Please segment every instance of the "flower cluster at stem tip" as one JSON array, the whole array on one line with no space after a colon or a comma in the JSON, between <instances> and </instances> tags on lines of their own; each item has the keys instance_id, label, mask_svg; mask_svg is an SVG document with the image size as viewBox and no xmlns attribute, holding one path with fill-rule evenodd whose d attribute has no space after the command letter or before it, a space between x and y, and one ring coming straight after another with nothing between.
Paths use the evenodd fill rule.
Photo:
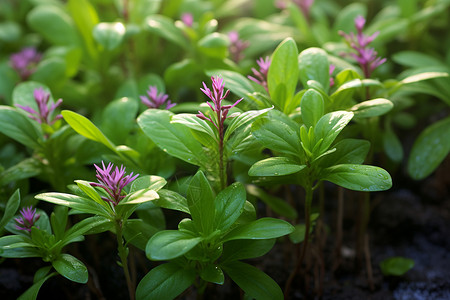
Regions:
<instances>
[{"instance_id":1,"label":"flower cluster at stem tip","mask_svg":"<svg viewBox=\"0 0 450 300\"><path fill-rule=\"evenodd\" d=\"M170 97L166 94L162 93L162 92L158 94L158 90L156 86L149 86L149 87L147 91L147 96L140 96L141 101L149 108L156 109L169 109L175 106L176 104L177 103L173 103L167 98Z\"/></svg>"},{"instance_id":2,"label":"flower cluster at stem tip","mask_svg":"<svg viewBox=\"0 0 450 300\"><path fill-rule=\"evenodd\" d=\"M218 77L211 77L213 90L212 92L203 81L203 88L199 89L212 100L213 104L206 102L212 111L216 113L217 118L217 122L214 121L212 117L206 117L200 110L196 116L204 120L211 122L219 131L223 130L223 126L224 122L228 116L229 110L238 104L243 98L237 100L234 104L230 105L222 105L222 100L228 96L230 91L228 89L224 94L224 83L222 78Z\"/></svg>"},{"instance_id":3,"label":"flower cluster at stem tip","mask_svg":"<svg viewBox=\"0 0 450 300\"><path fill-rule=\"evenodd\" d=\"M363 29L366 21L364 17L359 16L354 19L357 34L352 33L348 34L341 31L340 30L339 34L344 37L347 42L357 53L353 53L347 54L357 61L363 71L365 77L370 78L371 74L375 69L386 61L386 58L377 57L377 52L372 48L368 47L371 42L378 36L379 32L376 32L370 36L363 33Z\"/></svg>"},{"instance_id":4,"label":"flower cluster at stem tip","mask_svg":"<svg viewBox=\"0 0 450 300\"><path fill-rule=\"evenodd\" d=\"M16 221L16 226L15 224L16 229L22 230L24 231L31 232L31 228L33 227L40 217L40 214L36 214L36 209L31 206L24 208L20 211L21 216L17 218L13 219Z\"/></svg>"},{"instance_id":5,"label":"flower cluster at stem tip","mask_svg":"<svg viewBox=\"0 0 450 300\"><path fill-rule=\"evenodd\" d=\"M267 77L269 68L271 64L271 60L269 56L267 56L264 60L261 56L257 61L258 67L259 65L259 71L252 67L252 71L255 77L251 76L252 75L247 76L249 79L260 85L264 87L267 92L268 92L268 88Z\"/></svg>"},{"instance_id":6,"label":"flower cluster at stem tip","mask_svg":"<svg viewBox=\"0 0 450 300\"><path fill-rule=\"evenodd\" d=\"M18 105L16 106L30 113L29 117L35 120L41 124L45 124L52 125L58 120L62 118L62 115L57 115L51 120L51 115L53 114L54 110L62 104L62 99L57 100L56 103L51 104L48 108L48 104L50 97L50 93L45 92L43 88L41 87L34 90L33 95L35 100L37 104L38 111L37 111L29 106Z\"/></svg>"},{"instance_id":7,"label":"flower cluster at stem tip","mask_svg":"<svg viewBox=\"0 0 450 300\"><path fill-rule=\"evenodd\" d=\"M109 197L101 197L104 201L112 203L115 206L119 204L119 202L127 195L122 195L123 188L135 180L139 175L139 173L133 176L133 172L126 176L125 168L123 165L119 168L114 166L111 162L106 166L102 160L102 168L94 164L96 171L96 178L98 179L98 183L94 182L91 182L90 185L95 187L99 187L105 190Z\"/></svg>"},{"instance_id":8,"label":"flower cluster at stem tip","mask_svg":"<svg viewBox=\"0 0 450 300\"><path fill-rule=\"evenodd\" d=\"M231 57L234 62L237 63L242 60L245 56L243 52L244 50L250 46L250 45L249 41L245 41L240 39L239 34L237 31L231 31L228 33L228 37L230 41L230 46L228 47L230 54Z\"/></svg>"},{"instance_id":9,"label":"flower cluster at stem tip","mask_svg":"<svg viewBox=\"0 0 450 300\"><path fill-rule=\"evenodd\" d=\"M38 52L34 47L25 47L20 52L12 54L10 57L10 64L13 69L18 73L22 81L26 80L36 71L36 66L40 61L42 57L42 54Z\"/></svg>"}]
</instances>

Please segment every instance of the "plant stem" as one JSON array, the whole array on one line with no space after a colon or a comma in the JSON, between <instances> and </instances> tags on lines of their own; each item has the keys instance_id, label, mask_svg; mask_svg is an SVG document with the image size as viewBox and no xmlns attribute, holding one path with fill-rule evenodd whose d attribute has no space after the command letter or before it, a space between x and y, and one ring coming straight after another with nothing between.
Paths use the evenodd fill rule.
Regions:
<instances>
[{"instance_id":1,"label":"plant stem","mask_svg":"<svg viewBox=\"0 0 450 300\"><path fill-rule=\"evenodd\" d=\"M312 183L308 182L307 186L305 188L306 195L305 196L305 236L301 250L301 251L295 266L290 275L285 286L285 290L284 294L286 299L289 298L289 293L290 287L295 276L300 272L303 260L308 249L309 242L310 220L310 214L311 206L313 195L313 190ZM305 283L306 281L306 273L305 275ZM305 285L305 289L307 288Z\"/></svg>"},{"instance_id":2,"label":"plant stem","mask_svg":"<svg viewBox=\"0 0 450 300\"><path fill-rule=\"evenodd\" d=\"M219 168L220 188L221 190L225 189L226 185L226 172L224 164L223 154L224 146L224 121L222 115L222 111L219 109L217 112L218 123L219 127L218 129L219 133L219 141L218 145L219 155Z\"/></svg>"},{"instance_id":3,"label":"plant stem","mask_svg":"<svg viewBox=\"0 0 450 300\"><path fill-rule=\"evenodd\" d=\"M334 263L332 269L334 271L336 271L339 266L341 262L341 250L342 246L343 226L343 220L344 198L344 190L343 188L339 186L338 189L338 207L337 214L336 235L336 239L334 253Z\"/></svg>"},{"instance_id":4,"label":"plant stem","mask_svg":"<svg viewBox=\"0 0 450 300\"><path fill-rule=\"evenodd\" d=\"M123 237L122 224L122 220L116 220L115 226L116 230L116 234L118 246L118 253L121 260L122 268L123 268L128 288L129 296L130 300L134 300L135 298L135 289L132 281L131 278L128 267L127 254L127 250L124 244Z\"/></svg>"},{"instance_id":5,"label":"plant stem","mask_svg":"<svg viewBox=\"0 0 450 300\"><path fill-rule=\"evenodd\" d=\"M374 289L373 274L371 261L371 257L369 243L369 236L366 232L365 234L364 239L364 248L366 264L367 275L368 277L368 282L370 290L373 291Z\"/></svg>"}]
</instances>

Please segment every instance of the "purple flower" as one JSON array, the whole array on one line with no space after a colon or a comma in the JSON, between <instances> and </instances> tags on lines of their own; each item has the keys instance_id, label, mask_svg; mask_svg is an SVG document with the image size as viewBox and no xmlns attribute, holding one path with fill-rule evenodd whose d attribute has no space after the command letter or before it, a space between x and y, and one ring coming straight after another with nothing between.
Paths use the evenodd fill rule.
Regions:
<instances>
[{"instance_id":1,"label":"purple flower","mask_svg":"<svg viewBox=\"0 0 450 300\"><path fill-rule=\"evenodd\" d=\"M157 109L166 108L164 109L169 109L175 106L177 104L171 102L168 98L169 96L166 94L162 93L158 94L158 91L156 86L149 86L149 88L147 92L147 96L140 96L141 101L149 108Z\"/></svg>"},{"instance_id":2,"label":"purple flower","mask_svg":"<svg viewBox=\"0 0 450 300\"><path fill-rule=\"evenodd\" d=\"M181 21L188 27L192 27L193 23L193 15L190 13L183 13L181 16Z\"/></svg>"},{"instance_id":3,"label":"purple flower","mask_svg":"<svg viewBox=\"0 0 450 300\"><path fill-rule=\"evenodd\" d=\"M120 169L116 167L110 162L106 168L102 160L102 168L101 168L94 164L96 171L96 177L99 183L91 182L90 184L91 186L103 188L108 194L108 198L104 197L101 197L103 200L111 203L115 206L126 196L122 194L123 188L129 184L137 178L139 174L133 176L133 172L125 176L125 167L121 166Z\"/></svg>"},{"instance_id":4,"label":"purple flower","mask_svg":"<svg viewBox=\"0 0 450 300\"><path fill-rule=\"evenodd\" d=\"M23 208L20 212L21 216L17 218L13 219L16 221L15 227L20 230L25 230L23 231L31 232L31 228L33 227L40 217L40 214L36 214L36 208L32 209L34 207L30 206L26 208Z\"/></svg>"},{"instance_id":5,"label":"purple flower","mask_svg":"<svg viewBox=\"0 0 450 300\"><path fill-rule=\"evenodd\" d=\"M268 93L268 91L267 76L269 68L271 64L271 60L269 56L267 56L264 60L261 56L258 61L257 59L257 63L259 66L259 71L252 67L252 71L255 76L256 77L250 76L248 76L249 79L264 87Z\"/></svg>"},{"instance_id":6,"label":"purple flower","mask_svg":"<svg viewBox=\"0 0 450 300\"><path fill-rule=\"evenodd\" d=\"M35 72L36 66L40 61L42 56L41 53L37 52L34 47L25 47L20 52L12 54L10 57L10 63L12 68L14 68L24 82L31 74Z\"/></svg>"},{"instance_id":7,"label":"purple flower","mask_svg":"<svg viewBox=\"0 0 450 300\"><path fill-rule=\"evenodd\" d=\"M330 63L329 68L330 81L329 83L331 88L335 83L334 79L335 78L331 77L336 67L335 65L331 64Z\"/></svg>"},{"instance_id":8,"label":"purple flower","mask_svg":"<svg viewBox=\"0 0 450 300\"><path fill-rule=\"evenodd\" d=\"M250 43L248 41L244 41L239 39L239 35L237 31L232 31L228 33L228 35L230 42L229 50L232 60L237 63L244 58L243 50L249 47Z\"/></svg>"},{"instance_id":9,"label":"purple flower","mask_svg":"<svg viewBox=\"0 0 450 300\"><path fill-rule=\"evenodd\" d=\"M229 110L238 104L243 98L237 100L234 104L230 105L222 105L222 100L226 98L230 92L228 89L224 94L224 86L223 79L219 77L211 77L213 90L212 92L203 81L203 90L201 87L200 90L212 100L213 104L207 102L212 111L216 113L216 121L211 117L206 117L203 113L199 111L197 115L201 119L209 121L219 130L219 133L222 137L223 131L223 126L224 122L228 115Z\"/></svg>"},{"instance_id":10,"label":"purple flower","mask_svg":"<svg viewBox=\"0 0 450 300\"><path fill-rule=\"evenodd\" d=\"M44 123L50 125L54 124L54 122L62 118L62 115L57 115L51 120L50 118L52 114L57 107L61 105L62 99L57 100L57 102L48 107L48 102L50 97L50 93L45 92L43 88L41 87L34 90L33 95L37 104L38 112L32 108L28 106L16 105L20 108L30 113L29 117L35 120L41 124Z\"/></svg>"},{"instance_id":11,"label":"purple flower","mask_svg":"<svg viewBox=\"0 0 450 300\"><path fill-rule=\"evenodd\" d=\"M386 61L386 58L377 57L377 53L373 48L369 48L368 45L378 36L379 32L376 32L370 36L366 35L362 32L366 21L364 17L359 16L354 19L357 34L352 33L348 34L341 31L338 33L345 38L347 42L357 53L349 53L348 55L355 59L358 63L363 71L365 77L370 78L371 74L375 69Z\"/></svg>"}]
</instances>

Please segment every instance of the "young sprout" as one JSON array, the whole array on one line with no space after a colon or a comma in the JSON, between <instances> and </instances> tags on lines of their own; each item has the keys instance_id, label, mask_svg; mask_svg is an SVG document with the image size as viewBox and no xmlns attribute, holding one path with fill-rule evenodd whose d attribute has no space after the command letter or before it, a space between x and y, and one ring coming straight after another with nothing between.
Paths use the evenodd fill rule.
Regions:
<instances>
[{"instance_id":1,"label":"young sprout","mask_svg":"<svg viewBox=\"0 0 450 300\"><path fill-rule=\"evenodd\" d=\"M213 90L212 92L203 81L203 88L199 89L212 100L213 104L206 102L212 111L212 115L208 117L199 111L196 116L201 119L212 123L217 130L218 136L219 169L221 187L222 189L226 187L226 171L226 167L224 163L224 123L228 117L229 110L238 104L243 98L237 100L234 104L230 105L222 105L222 100L226 98L230 92L228 89L224 94L224 83L222 78L218 77L211 77Z\"/></svg>"},{"instance_id":2,"label":"young sprout","mask_svg":"<svg viewBox=\"0 0 450 300\"><path fill-rule=\"evenodd\" d=\"M23 208L20 212L21 216L20 217L13 219L15 220L17 224L15 225L16 229L22 230L24 231L31 232L31 228L33 227L40 217L40 214L36 214L36 208L32 209L34 208L30 205L29 207Z\"/></svg>"},{"instance_id":3,"label":"young sprout","mask_svg":"<svg viewBox=\"0 0 450 300\"><path fill-rule=\"evenodd\" d=\"M169 95L162 93L162 92L158 94L158 91L156 86L149 86L148 90L147 91L147 96L140 96L141 101L149 108L154 109L169 109L175 106L176 104L177 103L172 103L168 99Z\"/></svg>"}]
</instances>

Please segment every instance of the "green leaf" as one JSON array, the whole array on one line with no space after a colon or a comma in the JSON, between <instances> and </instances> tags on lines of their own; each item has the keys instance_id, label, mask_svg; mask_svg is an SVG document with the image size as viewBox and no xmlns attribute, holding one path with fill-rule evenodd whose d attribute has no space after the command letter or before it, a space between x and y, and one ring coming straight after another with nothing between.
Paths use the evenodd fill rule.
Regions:
<instances>
[{"instance_id":1,"label":"green leaf","mask_svg":"<svg viewBox=\"0 0 450 300\"><path fill-rule=\"evenodd\" d=\"M57 57L50 57L40 62L35 72L31 75L30 79L34 81L42 82L42 83L50 86L55 89L59 89L63 86L66 81L66 62L63 58Z\"/></svg>"},{"instance_id":2,"label":"green leaf","mask_svg":"<svg viewBox=\"0 0 450 300\"><path fill-rule=\"evenodd\" d=\"M335 144L333 147L337 150L325 156L320 159L320 166L327 167L335 165L346 164L362 164L364 161L370 149L370 144L367 140L351 139L343 139Z\"/></svg>"},{"instance_id":3,"label":"green leaf","mask_svg":"<svg viewBox=\"0 0 450 300\"><path fill-rule=\"evenodd\" d=\"M224 143L225 143L233 132L242 126L249 124L252 121L256 118L265 113L273 109L273 105L271 108L268 108L260 110L255 110L247 111L243 113L241 113L236 117L233 118L229 124L226 130L224 137Z\"/></svg>"},{"instance_id":4,"label":"green leaf","mask_svg":"<svg viewBox=\"0 0 450 300\"><path fill-rule=\"evenodd\" d=\"M183 255L193 248L202 241L202 237L194 236L184 231L172 230L165 230L157 233L151 237L147 244L145 251L148 258L152 260L168 260L176 258Z\"/></svg>"},{"instance_id":5,"label":"green leaf","mask_svg":"<svg viewBox=\"0 0 450 300\"><path fill-rule=\"evenodd\" d=\"M34 124L32 120L12 107L6 106L0 106L0 132L7 136L28 147L34 149L38 148L40 146L39 143L43 138L42 134Z\"/></svg>"},{"instance_id":6,"label":"green leaf","mask_svg":"<svg viewBox=\"0 0 450 300\"><path fill-rule=\"evenodd\" d=\"M340 94L344 92L352 91L358 89L370 87L374 86L383 87L382 83L377 80L369 79L354 79L343 84L330 96L332 101L336 101L335 100L340 98Z\"/></svg>"},{"instance_id":7,"label":"green leaf","mask_svg":"<svg viewBox=\"0 0 450 300\"><path fill-rule=\"evenodd\" d=\"M223 246L223 253L221 257L221 264L225 264L228 262L247 259L256 258L264 255L272 249L275 243L276 239L265 239L263 240L235 240L226 242Z\"/></svg>"},{"instance_id":8,"label":"green leaf","mask_svg":"<svg viewBox=\"0 0 450 300\"><path fill-rule=\"evenodd\" d=\"M205 236L209 235L213 230L214 226L215 214L215 204L214 195L210 185L203 172L199 171L192 179L189 186L187 193L187 201L189 208L189 210L197 230Z\"/></svg>"},{"instance_id":9,"label":"green leaf","mask_svg":"<svg viewBox=\"0 0 450 300\"><path fill-rule=\"evenodd\" d=\"M435 123L428 127L419 135L412 148L408 163L408 172L413 179L417 180L424 179L434 171L450 152L450 116Z\"/></svg>"},{"instance_id":10,"label":"green leaf","mask_svg":"<svg viewBox=\"0 0 450 300\"><path fill-rule=\"evenodd\" d=\"M215 200L215 209L216 211L214 221L215 225L214 228L220 230L224 232L233 225L233 224L238 218L244 210L244 206L246 199L246 194L244 186L240 183L233 183L233 184L221 191L217 196Z\"/></svg>"},{"instance_id":11,"label":"green leaf","mask_svg":"<svg viewBox=\"0 0 450 300\"><path fill-rule=\"evenodd\" d=\"M118 205L119 205L139 204L154 200L159 198L159 196L157 192L153 190L149 189L144 189L129 194L123 199L120 201Z\"/></svg>"},{"instance_id":12,"label":"green leaf","mask_svg":"<svg viewBox=\"0 0 450 300\"><path fill-rule=\"evenodd\" d=\"M286 109L294 95L297 84L299 71L297 63L298 50L295 42L292 38L288 38L281 42L272 55L271 62L267 77L269 93L273 102L285 113L289 113Z\"/></svg>"},{"instance_id":13,"label":"green leaf","mask_svg":"<svg viewBox=\"0 0 450 300\"><path fill-rule=\"evenodd\" d=\"M114 224L110 219L100 216L95 216L91 217L88 217L77 223L70 228L64 233L64 237L61 239L62 243L61 247L62 247L70 243L77 238L82 235L87 234L100 233L106 231L111 230Z\"/></svg>"},{"instance_id":14,"label":"green leaf","mask_svg":"<svg viewBox=\"0 0 450 300\"><path fill-rule=\"evenodd\" d=\"M261 200L267 205L276 213L280 215L294 220L297 216L297 211L291 205L287 203L285 199L282 199L271 195L265 192L260 188L254 185L247 185L246 188L248 193L259 198Z\"/></svg>"},{"instance_id":15,"label":"green leaf","mask_svg":"<svg viewBox=\"0 0 450 300\"><path fill-rule=\"evenodd\" d=\"M207 35L200 39L197 44L199 51L208 56L220 59L225 59L228 55L228 48L230 44L229 38L225 35L217 32L212 33Z\"/></svg>"},{"instance_id":16,"label":"green leaf","mask_svg":"<svg viewBox=\"0 0 450 300\"><path fill-rule=\"evenodd\" d=\"M266 147L270 149L288 156L298 157L301 154L299 132L300 126L286 116L279 112L272 111L268 116L257 120L252 125L252 135Z\"/></svg>"},{"instance_id":17,"label":"green leaf","mask_svg":"<svg viewBox=\"0 0 450 300\"><path fill-rule=\"evenodd\" d=\"M359 191L381 191L386 190L392 187L392 180L388 172L381 168L373 166L350 164L341 164L324 169L324 173L321 177L322 180L326 180L348 189Z\"/></svg>"},{"instance_id":18,"label":"green leaf","mask_svg":"<svg viewBox=\"0 0 450 300\"><path fill-rule=\"evenodd\" d=\"M383 274L383 275L388 276L401 276L414 267L415 263L414 260L408 258L402 257L390 257L380 262L380 267Z\"/></svg>"},{"instance_id":19,"label":"green leaf","mask_svg":"<svg viewBox=\"0 0 450 300\"><path fill-rule=\"evenodd\" d=\"M313 47L302 51L299 55L298 60L299 77L301 82L304 87L308 87L308 80L314 80L320 83L323 88L328 92L329 86L329 65L328 58L326 52L322 49Z\"/></svg>"},{"instance_id":20,"label":"green leaf","mask_svg":"<svg viewBox=\"0 0 450 300\"><path fill-rule=\"evenodd\" d=\"M353 106L348 110L353 112L355 117L362 118L374 117L383 115L390 111L394 106L390 100L386 99L379 98L375 99L366 101L364 101Z\"/></svg>"},{"instance_id":21,"label":"green leaf","mask_svg":"<svg viewBox=\"0 0 450 300\"><path fill-rule=\"evenodd\" d=\"M282 176L291 174L296 173L300 171L306 167L306 165L301 165L291 159L284 157L272 157L259 161L252 165L248 172L249 176Z\"/></svg>"},{"instance_id":22,"label":"green leaf","mask_svg":"<svg viewBox=\"0 0 450 300\"><path fill-rule=\"evenodd\" d=\"M41 251L37 248L35 246L29 238L21 235L7 235L0 238L0 256L6 258L18 258L37 257L42 257Z\"/></svg>"},{"instance_id":23,"label":"green leaf","mask_svg":"<svg viewBox=\"0 0 450 300\"><path fill-rule=\"evenodd\" d=\"M120 144L124 144L125 142L136 125L136 117L138 110L138 103L134 98L123 97L112 102L107 105L104 109L102 113L102 120L101 125L102 131L106 136L110 138L113 143ZM118 120L120 120L120 124L118 124Z\"/></svg>"},{"instance_id":24,"label":"green leaf","mask_svg":"<svg viewBox=\"0 0 450 300\"><path fill-rule=\"evenodd\" d=\"M130 192L134 192L145 189L150 189L156 191L160 190L161 188L165 186L167 182L166 181L163 177L152 175L145 175L147 176L142 176L133 181L131 185Z\"/></svg>"},{"instance_id":25,"label":"green leaf","mask_svg":"<svg viewBox=\"0 0 450 300\"><path fill-rule=\"evenodd\" d=\"M205 159L206 155L202 148L201 144L193 138L190 129L180 124L173 124L169 121L174 114L166 110L148 109L138 117L137 122L146 135L159 147L164 151L173 156L195 165L202 167L206 167Z\"/></svg>"},{"instance_id":26,"label":"green leaf","mask_svg":"<svg viewBox=\"0 0 450 300\"><path fill-rule=\"evenodd\" d=\"M121 44L125 34L125 27L122 23L118 22L110 22L112 23L104 22L96 24L92 32L94 40L102 46L105 50L111 51L117 48Z\"/></svg>"},{"instance_id":27,"label":"green leaf","mask_svg":"<svg viewBox=\"0 0 450 300\"><path fill-rule=\"evenodd\" d=\"M26 290L23 294L18 297L17 300L27 300L36 299L39 291L42 285L50 278L58 274L59 273L53 272L46 276L34 282L32 286Z\"/></svg>"},{"instance_id":28,"label":"green leaf","mask_svg":"<svg viewBox=\"0 0 450 300\"><path fill-rule=\"evenodd\" d=\"M83 39L85 48L86 48L87 52L92 59L96 61L98 56L98 52L94 41L93 34L93 30L95 25L99 23L99 18L95 9L93 5L87 0L69 0L67 4L68 9Z\"/></svg>"},{"instance_id":29,"label":"green leaf","mask_svg":"<svg viewBox=\"0 0 450 300\"><path fill-rule=\"evenodd\" d=\"M115 145L95 126L90 120L83 116L71 111L65 110L61 112L64 118L64 119L76 132L85 137L91 140L101 143L110 149L115 152Z\"/></svg>"},{"instance_id":30,"label":"green leaf","mask_svg":"<svg viewBox=\"0 0 450 300\"><path fill-rule=\"evenodd\" d=\"M449 77L449 74L444 72L425 72L423 73L415 74L407 77L400 81L400 83L404 84L408 84L415 83L421 81L432 79L436 78Z\"/></svg>"},{"instance_id":31,"label":"green leaf","mask_svg":"<svg viewBox=\"0 0 450 300\"><path fill-rule=\"evenodd\" d=\"M173 116L171 119L171 123L183 124L184 125L194 130L205 133L209 136L214 140L217 141L218 139L218 133L214 131L213 130L206 121L199 118L194 114L193 114L181 113L183 114L178 114Z\"/></svg>"},{"instance_id":32,"label":"green leaf","mask_svg":"<svg viewBox=\"0 0 450 300\"><path fill-rule=\"evenodd\" d=\"M75 182L77 185L88 197L96 202L101 205L106 207L107 206L104 200L102 200L100 196L95 189L95 188L90 185L89 182L82 180L75 180Z\"/></svg>"},{"instance_id":33,"label":"green leaf","mask_svg":"<svg viewBox=\"0 0 450 300\"><path fill-rule=\"evenodd\" d=\"M224 270L241 289L252 298L260 300L282 300L284 297L281 289L275 281L257 268L245 263L237 261L232 261L222 266Z\"/></svg>"},{"instance_id":34,"label":"green leaf","mask_svg":"<svg viewBox=\"0 0 450 300\"><path fill-rule=\"evenodd\" d=\"M200 277L204 280L208 282L212 282L213 283L222 285L224 282L224 276L223 272L220 267L219 267L214 264L209 264L207 265L201 269L200 273Z\"/></svg>"},{"instance_id":35,"label":"green leaf","mask_svg":"<svg viewBox=\"0 0 450 300\"><path fill-rule=\"evenodd\" d=\"M74 195L62 193L56 193L45 193L39 194L35 196L36 199L43 200L52 203L69 207L86 213L97 214L106 217L110 217L110 212L103 206L90 199Z\"/></svg>"},{"instance_id":36,"label":"green leaf","mask_svg":"<svg viewBox=\"0 0 450 300\"><path fill-rule=\"evenodd\" d=\"M414 51L401 51L392 55L392 59L397 63L405 66L412 67L421 67L438 66L442 64L440 60L432 56L422 53Z\"/></svg>"},{"instance_id":37,"label":"green leaf","mask_svg":"<svg viewBox=\"0 0 450 300\"><path fill-rule=\"evenodd\" d=\"M13 218L17 211L20 205L20 191L18 188L8 200L6 204L6 208L5 209L2 217L0 221L0 232L6 224Z\"/></svg>"},{"instance_id":38,"label":"green leaf","mask_svg":"<svg viewBox=\"0 0 450 300\"><path fill-rule=\"evenodd\" d=\"M3 186L15 181L32 177L39 175L42 171L42 165L38 158L34 157L30 157L23 160L9 168L4 170L0 173L0 186Z\"/></svg>"},{"instance_id":39,"label":"green leaf","mask_svg":"<svg viewBox=\"0 0 450 300\"><path fill-rule=\"evenodd\" d=\"M317 123L314 129L315 143L317 144L319 140L323 139L323 142L321 144L317 153L319 155L327 151L340 132L344 129L347 124L349 123L353 116L352 112L339 111L335 111L327 114L322 117Z\"/></svg>"},{"instance_id":40,"label":"green leaf","mask_svg":"<svg viewBox=\"0 0 450 300\"><path fill-rule=\"evenodd\" d=\"M157 228L147 223L140 219L128 219L125 223L123 231L124 236L128 243L132 243L135 246L141 250L145 251L146 245L148 241L153 235L159 231Z\"/></svg>"},{"instance_id":41,"label":"green leaf","mask_svg":"<svg viewBox=\"0 0 450 300\"><path fill-rule=\"evenodd\" d=\"M392 129L391 130L390 125L383 133L382 137L384 150L388 157L393 161L398 163L402 161L403 157L403 148L401 143L399 139Z\"/></svg>"},{"instance_id":42,"label":"green leaf","mask_svg":"<svg viewBox=\"0 0 450 300\"><path fill-rule=\"evenodd\" d=\"M72 46L80 44L76 29L71 18L65 11L58 7L53 5L38 5L27 14L27 22L32 29L36 31L52 44L57 45L63 45Z\"/></svg>"},{"instance_id":43,"label":"green leaf","mask_svg":"<svg viewBox=\"0 0 450 300\"><path fill-rule=\"evenodd\" d=\"M314 90L310 89L306 91L306 92L301 99L300 107L301 109L301 114L303 122L307 128L315 126L319 119L323 116L324 112L324 102L322 97L320 93Z\"/></svg>"},{"instance_id":44,"label":"green leaf","mask_svg":"<svg viewBox=\"0 0 450 300\"><path fill-rule=\"evenodd\" d=\"M293 226L287 222L283 220L273 218L269 218L265 217L254 221L237 227L230 232L223 238L223 242L232 240L245 239L268 239L277 238L290 233L294 230Z\"/></svg>"},{"instance_id":45,"label":"green leaf","mask_svg":"<svg viewBox=\"0 0 450 300\"><path fill-rule=\"evenodd\" d=\"M173 20L165 16L161 15L152 15L146 18L145 23L148 29L173 43L174 43L180 46L184 49L188 49L189 45L187 40L183 33L183 31L175 26Z\"/></svg>"},{"instance_id":46,"label":"green leaf","mask_svg":"<svg viewBox=\"0 0 450 300\"><path fill-rule=\"evenodd\" d=\"M179 194L173 191L163 189L163 190L158 191L159 197L159 199L156 199L152 202L156 205L160 207L179 211L184 212L189 214L190 212L188 206L187 199L182 196Z\"/></svg>"},{"instance_id":47,"label":"green leaf","mask_svg":"<svg viewBox=\"0 0 450 300\"><path fill-rule=\"evenodd\" d=\"M196 273L194 269L188 268L172 263L166 263L153 268L139 283L136 290L136 298L142 300L170 300L175 298L185 290L192 284L193 284L196 277Z\"/></svg>"},{"instance_id":48,"label":"green leaf","mask_svg":"<svg viewBox=\"0 0 450 300\"><path fill-rule=\"evenodd\" d=\"M88 279L88 272L86 266L80 261L76 258L68 254L61 254L57 259L52 262L52 265L58 273L70 280L79 283L87 283Z\"/></svg>"},{"instance_id":49,"label":"green leaf","mask_svg":"<svg viewBox=\"0 0 450 300\"><path fill-rule=\"evenodd\" d=\"M62 239L65 231L66 229L68 217L68 211L67 207L63 206L56 206L51 214L50 218L52 231L56 238L58 240Z\"/></svg>"}]
</instances>

